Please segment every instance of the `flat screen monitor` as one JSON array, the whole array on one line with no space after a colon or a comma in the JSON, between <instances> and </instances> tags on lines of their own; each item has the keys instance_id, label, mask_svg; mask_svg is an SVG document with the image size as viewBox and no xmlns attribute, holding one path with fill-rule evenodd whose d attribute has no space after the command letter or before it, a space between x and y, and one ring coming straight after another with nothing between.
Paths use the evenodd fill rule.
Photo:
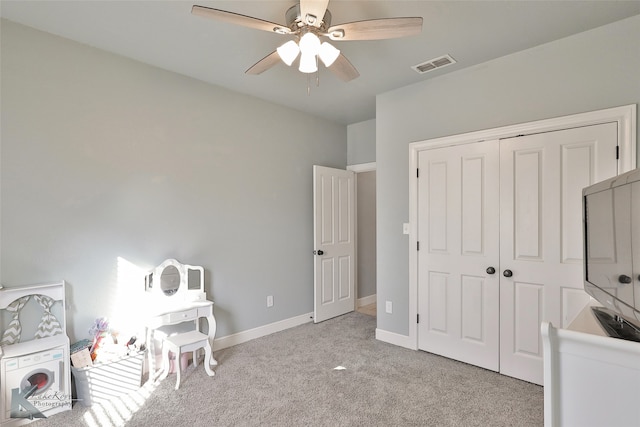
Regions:
<instances>
[{"instance_id":1,"label":"flat screen monitor","mask_svg":"<svg viewBox=\"0 0 640 427\"><path fill-rule=\"evenodd\" d=\"M600 319L610 317L614 327L625 329L633 335L636 329L640 340L640 168L590 186L583 190L584 247L585 252L584 265L584 290L605 307L595 314Z\"/></svg>"}]
</instances>

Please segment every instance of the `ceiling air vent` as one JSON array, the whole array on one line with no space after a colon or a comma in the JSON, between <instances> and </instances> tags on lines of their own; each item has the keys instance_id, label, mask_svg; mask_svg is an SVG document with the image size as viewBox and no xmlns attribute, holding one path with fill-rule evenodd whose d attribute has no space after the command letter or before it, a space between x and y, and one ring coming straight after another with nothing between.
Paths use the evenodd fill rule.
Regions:
<instances>
[{"instance_id":1,"label":"ceiling air vent","mask_svg":"<svg viewBox=\"0 0 640 427\"><path fill-rule=\"evenodd\" d=\"M456 61L449 55L445 55L410 67L420 74L421 74L440 68L456 63Z\"/></svg>"}]
</instances>

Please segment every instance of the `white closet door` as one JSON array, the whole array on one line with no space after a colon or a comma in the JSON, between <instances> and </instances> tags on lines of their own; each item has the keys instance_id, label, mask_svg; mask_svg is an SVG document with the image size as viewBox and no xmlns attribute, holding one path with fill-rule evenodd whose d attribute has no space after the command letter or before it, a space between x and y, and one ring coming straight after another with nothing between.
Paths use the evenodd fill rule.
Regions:
<instances>
[{"instance_id":1,"label":"white closet door","mask_svg":"<svg viewBox=\"0 0 640 427\"><path fill-rule=\"evenodd\" d=\"M418 202L418 236L420 247L418 253L418 286L420 319L418 329L420 349L497 371L499 366L499 223L499 140L425 150L419 153ZM496 271L492 275L486 272L490 267Z\"/></svg>"},{"instance_id":2,"label":"white closet door","mask_svg":"<svg viewBox=\"0 0 640 427\"><path fill-rule=\"evenodd\" d=\"M616 149L617 141L617 123L610 123L500 140L500 235L501 282L500 287L500 373L539 384L543 383L542 349L540 325L543 320L558 325L567 325L589 299L583 291L583 243L581 213L582 189L591 184L613 176L617 173Z\"/></svg>"}]
</instances>

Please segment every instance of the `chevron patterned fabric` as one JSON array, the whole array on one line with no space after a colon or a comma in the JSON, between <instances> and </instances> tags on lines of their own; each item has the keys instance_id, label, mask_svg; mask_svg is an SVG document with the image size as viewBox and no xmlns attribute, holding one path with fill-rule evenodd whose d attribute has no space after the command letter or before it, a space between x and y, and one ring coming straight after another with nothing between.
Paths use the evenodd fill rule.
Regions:
<instances>
[{"instance_id":1,"label":"chevron patterned fabric","mask_svg":"<svg viewBox=\"0 0 640 427\"><path fill-rule=\"evenodd\" d=\"M15 343L20 342L22 327L20 323L19 316L21 310L29 300L31 296L25 296L17 299L7 306L6 310L12 314L12 319L3 334L2 341L0 341L0 346L10 345Z\"/></svg>"},{"instance_id":2,"label":"chevron patterned fabric","mask_svg":"<svg viewBox=\"0 0 640 427\"><path fill-rule=\"evenodd\" d=\"M51 312L51 308L55 302L52 298L44 295L34 295L34 297L39 304L43 307L44 311L41 321L34 335L36 339L58 335L64 333L59 322L55 316Z\"/></svg>"}]
</instances>

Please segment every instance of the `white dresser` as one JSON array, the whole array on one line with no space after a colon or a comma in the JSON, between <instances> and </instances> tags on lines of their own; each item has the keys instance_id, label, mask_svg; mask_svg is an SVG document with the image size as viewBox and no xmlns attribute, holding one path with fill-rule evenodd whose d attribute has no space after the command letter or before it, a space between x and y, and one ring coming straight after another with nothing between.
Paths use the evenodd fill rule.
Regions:
<instances>
[{"instance_id":1,"label":"white dresser","mask_svg":"<svg viewBox=\"0 0 640 427\"><path fill-rule=\"evenodd\" d=\"M587 305L580 313L567 329L558 329L544 321L541 326L544 351L544 424L548 427L590 427L640 427L640 343L608 337L597 322L591 311L591 305Z\"/></svg>"}]
</instances>

